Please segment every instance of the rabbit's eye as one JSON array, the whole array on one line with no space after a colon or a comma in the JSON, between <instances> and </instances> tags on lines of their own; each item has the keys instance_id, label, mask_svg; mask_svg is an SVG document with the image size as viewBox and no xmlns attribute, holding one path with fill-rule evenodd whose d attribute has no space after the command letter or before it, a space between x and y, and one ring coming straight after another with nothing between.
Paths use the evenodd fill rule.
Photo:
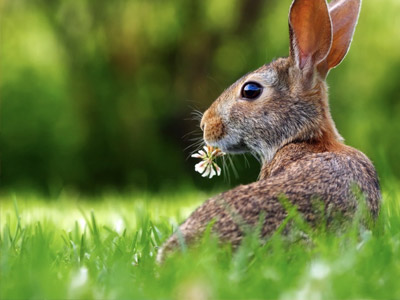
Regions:
<instances>
[{"instance_id":1,"label":"rabbit's eye","mask_svg":"<svg viewBox=\"0 0 400 300\"><path fill-rule=\"evenodd\" d=\"M243 98L250 99L252 100L255 99L261 94L263 89L261 85L257 83L253 82L248 82L250 83L247 83L243 86L241 94Z\"/></svg>"}]
</instances>

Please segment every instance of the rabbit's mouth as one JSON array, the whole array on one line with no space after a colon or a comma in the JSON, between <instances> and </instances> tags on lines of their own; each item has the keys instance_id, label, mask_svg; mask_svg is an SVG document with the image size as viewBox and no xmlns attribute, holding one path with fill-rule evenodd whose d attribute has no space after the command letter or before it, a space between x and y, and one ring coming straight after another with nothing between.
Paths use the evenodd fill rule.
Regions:
<instances>
[{"instance_id":1,"label":"rabbit's mouth","mask_svg":"<svg viewBox=\"0 0 400 300\"><path fill-rule=\"evenodd\" d=\"M244 142L240 142L242 143L232 145L228 145L225 151L225 152L235 154L240 154L245 153L250 151L250 150Z\"/></svg>"},{"instance_id":2,"label":"rabbit's mouth","mask_svg":"<svg viewBox=\"0 0 400 300\"><path fill-rule=\"evenodd\" d=\"M209 144L212 146L220 148L223 152L233 154L242 154L250 151L249 147L247 146L243 140L238 141L240 142L233 143L227 139L223 139Z\"/></svg>"}]
</instances>

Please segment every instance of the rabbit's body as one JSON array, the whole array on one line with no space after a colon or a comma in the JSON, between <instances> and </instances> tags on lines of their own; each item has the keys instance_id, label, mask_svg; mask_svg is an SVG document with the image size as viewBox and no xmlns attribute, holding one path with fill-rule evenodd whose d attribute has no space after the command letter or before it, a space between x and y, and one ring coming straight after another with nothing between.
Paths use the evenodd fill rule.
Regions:
<instances>
[{"instance_id":1,"label":"rabbit's body","mask_svg":"<svg viewBox=\"0 0 400 300\"><path fill-rule=\"evenodd\" d=\"M261 212L263 214L264 220L261 233L263 237L267 236L277 229L286 216L286 211L279 200L280 196L284 195L295 205L307 221L313 224L317 218L313 199L322 199L326 211L338 212L346 216L351 216L357 204L357 200L352 188L356 185L365 194L368 206L373 216L376 216L379 210L380 194L379 185L374 167L367 157L359 151L353 148L345 146L337 152L321 152L313 145L306 143L291 143L278 151L272 161L262 168L260 181L247 185L242 185L208 200L196 210L192 214L179 228L179 233L172 235L167 241L159 253L159 261L163 261L164 253L179 247L179 234L183 237L186 243L193 243L204 231L210 222L214 221L212 228L223 241L229 242L236 246L241 242L246 226L254 226L259 224Z\"/></svg>"},{"instance_id":2,"label":"rabbit's body","mask_svg":"<svg viewBox=\"0 0 400 300\"><path fill-rule=\"evenodd\" d=\"M225 91L204 114L201 123L206 143L220 148L227 153L253 152L262 158L263 164L258 181L248 185L240 186L208 200L193 213L166 242L160 250L157 260L162 261L166 253L177 248L181 241L191 243L201 235L209 223L213 221L212 230L223 240L236 245L240 243L246 228L257 225L263 216L262 237L268 236L279 226L286 216L286 211L279 198L285 196L312 225L318 218L313 199L323 200L325 211L351 216L357 204L354 187L358 188L365 196L368 208L374 217L378 214L381 196L376 172L371 162L363 153L343 144L330 115L325 78L329 70L339 64L348 50L358 16L360 0L333 0L328 6L325 0L294 0L289 15L291 54L288 58L281 58L244 76Z\"/></svg>"}]
</instances>

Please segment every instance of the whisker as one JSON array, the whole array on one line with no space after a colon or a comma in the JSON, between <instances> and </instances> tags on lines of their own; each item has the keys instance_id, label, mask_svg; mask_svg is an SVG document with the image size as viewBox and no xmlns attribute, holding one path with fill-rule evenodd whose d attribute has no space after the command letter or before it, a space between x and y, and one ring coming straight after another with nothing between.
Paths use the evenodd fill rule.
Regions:
<instances>
[{"instance_id":1,"label":"whisker","mask_svg":"<svg viewBox=\"0 0 400 300\"><path fill-rule=\"evenodd\" d=\"M195 113L197 113L201 115L203 114L200 110L193 107L191 107L192 111Z\"/></svg>"},{"instance_id":2,"label":"whisker","mask_svg":"<svg viewBox=\"0 0 400 300\"><path fill-rule=\"evenodd\" d=\"M188 148L192 147L190 148L196 148L192 151L197 151L203 148L204 144L205 143L201 140L202 141L197 141L191 144L192 145Z\"/></svg>"},{"instance_id":3,"label":"whisker","mask_svg":"<svg viewBox=\"0 0 400 300\"><path fill-rule=\"evenodd\" d=\"M196 152L202 148L203 148L204 143L202 139L200 141L200 139L196 141L195 141L184 149L185 151L191 148L196 148L192 151L191 155L192 154L195 152Z\"/></svg>"},{"instance_id":4,"label":"whisker","mask_svg":"<svg viewBox=\"0 0 400 300\"><path fill-rule=\"evenodd\" d=\"M199 139L198 141L193 143L184 149L185 152L187 150L191 148L194 150L189 151L189 153L186 159L189 159L191 156L192 155L200 150L204 147L204 143L203 139Z\"/></svg>"},{"instance_id":5,"label":"whisker","mask_svg":"<svg viewBox=\"0 0 400 300\"><path fill-rule=\"evenodd\" d=\"M195 108L191 107L190 107L192 110L193 111L189 114L191 114L191 118L192 120L201 121L201 120L203 116L203 112L202 112L199 110Z\"/></svg>"},{"instance_id":6,"label":"whisker","mask_svg":"<svg viewBox=\"0 0 400 300\"><path fill-rule=\"evenodd\" d=\"M193 132L191 139L195 138L197 139L201 139L202 141L203 137L203 132L198 130L194 131L196 132Z\"/></svg>"},{"instance_id":7,"label":"whisker","mask_svg":"<svg viewBox=\"0 0 400 300\"><path fill-rule=\"evenodd\" d=\"M250 152L253 157L254 157L261 165L262 161L258 154L254 152Z\"/></svg>"},{"instance_id":8,"label":"whisker","mask_svg":"<svg viewBox=\"0 0 400 300\"><path fill-rule=\"evenodd\" d=\"M227 158L228 158L233 172L235 177L236 178L238 178L239 177L236 167L235 167L232 159L229 155Z\"/></svg>"},{"instance_id":9,"label":"whisker","mask_svg":"<svg viewBox=\"0 0 400 300\"><path fill-rule=\"evenodd\" d=\"M250 168L250 164L246 155L247 154L243 154L243 156L245 163L245 167Z\"/></svg>"},{"instance_id":10,"label":"whisker","mask_svg":"<svg viewBox=\"0 0 400 300\"><path fill-rule=\"evenodd\" d=\"M185 138L189 136L190 135L194 135L195 134L199 135L201 133L196 129L194 130L193 130L185 134L184 134L182 138Z\"/></svg>"},{"instance_id":11,"label":"whisker","mask_svg":"<svg viewBox=\"0 0 400 300\"><path fill-rule=\"evenodd\" d=\"M192 141L196 143L200 142L204 143L203 136L201 135L202 136L193 137L190 139L188 140L191 141Z\"/></svg>"},{"instance_id":12,"label":"whisker","mask_svg":"<svg viewBox=\"0 0 400 300\"><path fill-rule=\"evenodd\" d=\"M227 160L225 156L223 156L222 159L222 168L224 173L224 177L225 183L226 181L229 185L231 183L231 179L230 172L229 168L227 164Z\"/></svg>"},{"instance_id":13,"label":"whisker","mask_svg":"<svg viewBox=\"0 0 400 300\"><path fill-rule=\"evenodd\" d=\"M193 115L190 117L185 119L185 120L190 121L195 121L199 123L200 123L200 122L202 118L202 116L198 115Z\"/></svg>"},{"instance_id":14,"label":"whisker","mask_svg":"<svg viewBox=\"0 0 400 300\"><path fill-rule=\"evenodd\" d=\"M201 111L197 110L193 110L191 113L191 115L198 116L202 116L203 114Z\"/></svg>"}]
</instances>

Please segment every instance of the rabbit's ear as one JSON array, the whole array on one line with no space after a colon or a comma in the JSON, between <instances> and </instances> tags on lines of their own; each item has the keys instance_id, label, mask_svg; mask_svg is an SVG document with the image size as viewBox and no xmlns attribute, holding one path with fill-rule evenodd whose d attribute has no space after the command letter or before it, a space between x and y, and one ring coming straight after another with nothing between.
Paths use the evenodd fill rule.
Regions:
<instances>
[{"instance_id":1,"label":"rabbit's ear","mask_svg":"<svg viewBox=\"0 0 400 300\"><path fill-rule=\"evenodd\" d=\"M318 67L321 73L328 72L330 69L335 67L343 60L349 49L358 19L361 5L361 0L333 0L329 5L329 12L331 17L333 30L333 39L332 46L328 55L324 62Z\"/></svg>"},{"instance_id":2,"label":"rabbit's ear","mask_svg":"<svg viewBox=\"0 0 400 300\"><path fill-rule=\"evenodd\" d=\"M332 28L331 21L326 0L294 0L291 6L289 16L290 44L290 55L300 69L304 72L309 73L313 71L315 66L325 59L329 52L332 42Z\"/></svg>"}]
</instances>

